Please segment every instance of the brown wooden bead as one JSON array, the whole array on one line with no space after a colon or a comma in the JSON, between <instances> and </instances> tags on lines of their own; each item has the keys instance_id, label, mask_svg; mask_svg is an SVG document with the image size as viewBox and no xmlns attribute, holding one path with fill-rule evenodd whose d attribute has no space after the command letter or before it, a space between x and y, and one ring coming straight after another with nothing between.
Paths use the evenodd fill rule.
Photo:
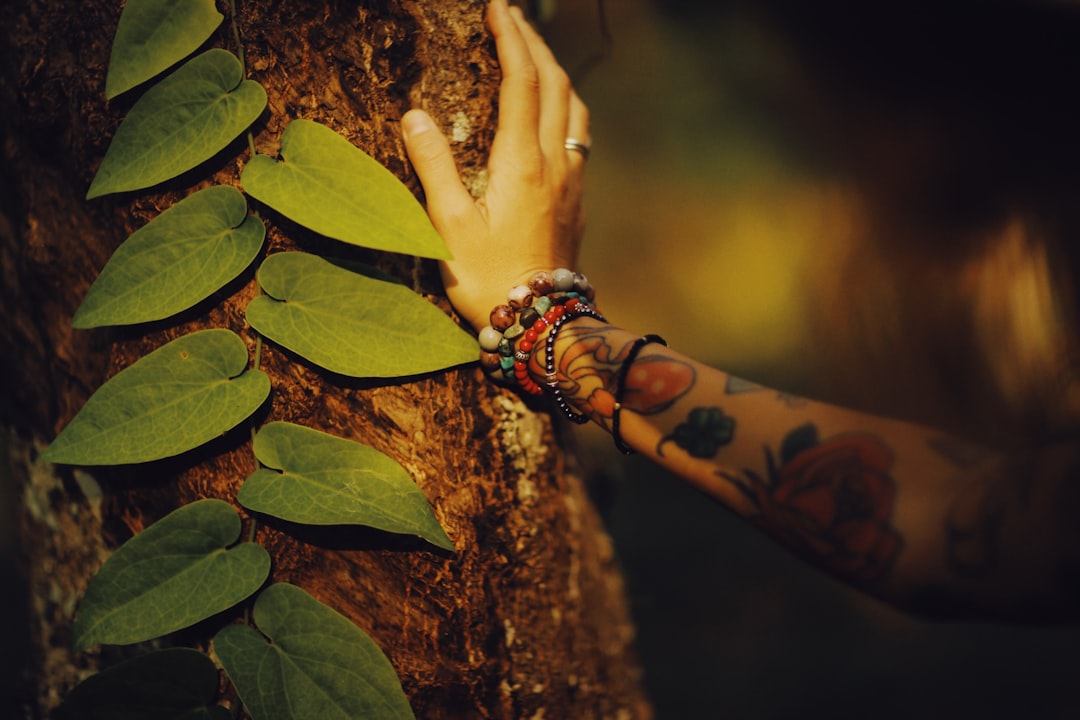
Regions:
<instances>
[{"instance_id":1,"label":"brown wooden bead","mask_svg":"<svg viewBox=\"0 0 1080 720\"><path fill-rule=\"evenodd\" d=\"M516 315L513 309L507 304L502 304L495 307L491 312L489 320L491 326L500 331L504 331L515 323L516 319Z\"/></svg>"},{"instance_id":2,"label":"brown wooden bead","mask_svg":"<svg viewBox=\"0 0 1080 720\"><path fill-rule=\"evenodd\" d=\"M533 295L538 296L543 296L552 292L555 286L554 279L551 273L544 271L539 271L529 281L529 287Z\"/></svg>"}]
</instances>

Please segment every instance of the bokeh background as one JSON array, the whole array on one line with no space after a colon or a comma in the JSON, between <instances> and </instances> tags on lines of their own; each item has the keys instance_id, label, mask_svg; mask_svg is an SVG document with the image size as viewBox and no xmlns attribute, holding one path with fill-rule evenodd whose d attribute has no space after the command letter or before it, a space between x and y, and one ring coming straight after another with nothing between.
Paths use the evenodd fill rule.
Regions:
<instances>
[{"instance_id":1,"label":"bokeh background","mask_svg":"<svg viewBox=\"0 0 1080 720\"><path fill-rule=\"evenodd\" d=\"M674 347L713 365L793 392L924 420L955 420L955 407L979 388L943 398L937 371L979 350L949 346L934 337L949 321L934 317L936 301L897 308L897 296L921 293L919 262L907 275L851 278L861 220L842 191L846 158L829 157L864 125L843 120L861 112L860 92L881 87L868 128L886 128L882 145L860 137L870 176L909 194L927 168L910 166L928 143L907 103L952 107L970 123L952 135L961 147L926 192L963 221L993 214L995 194L1011 191L988 170L1007 171L1046 149L1037 142L1018 149L978 119L992 112L1028 140L1028 106L993 109L999 81L1006 103L1014 91L1033 103L1071 91L1061 75L1070 65L1041 66L1033 44L1054 46L1038 21L1030 28L1006 15L983 16L993 3L956 5L945 24L932 8L910 3L893 9L897 22L866 26L867 12L850 17L835 3L695 3L688 0L562 0L540 4L543 31L591 109L594 144L587 175L589 225L582 261L612 321L642 332L659 332ZM600 483L599 499L625 570L649 689L660 720L691 718L1079 718L1080 629L924 622L899 613L809 569L725 510L647 462L614 453L607 437L586 428L579 439ZM822 110L814 80L830 81L829 68L841 68L843 104ZM1041 68L1035 76L1003 78L995 70L1026 54ZM1074 142L1031 161L1041 174L1075 149ZM910 346L895 341L912 327L930 329ZM974 68L989 76L981 80L964 76ZM890 101L902 110L891 125ZM844 309L848 300L862 306L857 314ZM937 357L921 364L920 348Z\"/></svg>"}]
</instances>

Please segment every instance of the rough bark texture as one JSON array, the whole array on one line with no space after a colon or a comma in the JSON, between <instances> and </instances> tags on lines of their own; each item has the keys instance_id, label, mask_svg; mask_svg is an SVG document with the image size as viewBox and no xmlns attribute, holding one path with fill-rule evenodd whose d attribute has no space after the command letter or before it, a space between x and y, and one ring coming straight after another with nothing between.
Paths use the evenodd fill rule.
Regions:
<instances>
[{"instance_id":1,"label":"rough bark texture","mask_svg":"<svg viewBox=\"0 0 1080 720\"><path fill-rule=\"evenodd\" d=\"M327 376L275 346L264 346L261 366L273 380L272 399L257 418L294 421L372 445L405 465L427 496L458 550L442 554L419 542L364 530L298 528L279 523L260 524L258 538L274 556L273 579L297 583L368 631L390 656L418 718L641 718L649 715L632 649L632 631L613 554L577 470L559 448L558 426L514 395L488 385L472 367L391 383L362 382ZM208 163L162 189L84 202L85 189L132 97L103 100L105 67L121 4L117 0L69 3L31 1L0 7L0 21L6 33L2 52L3 162L0 168L0 256L2 260L2 416L27 622L17 622L14 636L26 648L19 714L41 717L73 683L117 654L113 649L74 656L68 650L73 609L93 570L114 546L184 501L209 496L231 499L254 465L245 427L179 459L89 474L35 462L36 454L104 379L163 342L201 327L230 327L255 346L242 309L255 291L252 272L182 318L132 330L71 331L69 320L93 278L124 237L197 186L210 182L237 184L247 147L242 139ZM426 106L452 134L465 181L479 187L494 123L499 72L482 22L483 2L321 2L241 4L239 23L249 75L267 88L270 106L254 129L257 149L274 154L281 130L294 117L327 123L418 189L405 158L398 119L412 103ZM433 263L360 251L321 239L260 207L268 223L268 252L296 248L371 261L447 308ZM233 48L227 22L209 43Z\"/></svg>"}]
</instances>

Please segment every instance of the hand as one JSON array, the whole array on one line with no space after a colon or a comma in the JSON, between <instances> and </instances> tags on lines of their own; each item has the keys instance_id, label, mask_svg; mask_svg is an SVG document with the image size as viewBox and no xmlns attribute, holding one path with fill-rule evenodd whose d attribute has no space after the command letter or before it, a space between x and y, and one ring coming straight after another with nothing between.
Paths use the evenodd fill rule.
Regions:
<instances>
[{"instance_id":1,"label":"hand","mask_svg":"<svg viewBox=\"0 0 1080 720\"><path fill-rule=\"evenodd\" d=\"M447 294L458 312L477 330L487 325L492 307L505 303L509 288L526 282L536 271L565 267L574 270L585 222L581 204L584 156L563 146L568 136L588 143L588 112L551 52L517 8L509 9L505 0L492 0L486 11L503 74L499 97L499 118L488 166L488 183L483 196L475 200L462 184L448 142L425 111L413 109L402 120L407 152L425 190L429 216L454 257L440 266Z\"/></svg>"}]
</instances>

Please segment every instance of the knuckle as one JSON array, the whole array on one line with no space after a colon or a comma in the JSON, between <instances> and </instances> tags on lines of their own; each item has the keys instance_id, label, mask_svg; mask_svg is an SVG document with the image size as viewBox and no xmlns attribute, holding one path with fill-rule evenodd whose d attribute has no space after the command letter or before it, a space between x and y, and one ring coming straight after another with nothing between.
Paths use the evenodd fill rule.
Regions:
<instances>
[{"instance_id":1,"label":"knuckle","mask_svg":"<svg viewBox=\"0 0 1080 720\"><path fill-rule=\"evenodd\" d=\"M573 91L571 80L565 70L561 66L557 66L550 72L550 81L555 91L564 96L570 97Z\"/></svg>"},{"instance_id":2,"label":"knuckle","mask_svg":"<svg viewBox=\"0 0 1080 720\"><path fill-rule=\"evenodd\" d=\"M538 94L540 89L540 77L538 69L532 63L523 67L518 70L514 79L524 89L528 92L534 94Z\"/></svg>"}]
</instances>

